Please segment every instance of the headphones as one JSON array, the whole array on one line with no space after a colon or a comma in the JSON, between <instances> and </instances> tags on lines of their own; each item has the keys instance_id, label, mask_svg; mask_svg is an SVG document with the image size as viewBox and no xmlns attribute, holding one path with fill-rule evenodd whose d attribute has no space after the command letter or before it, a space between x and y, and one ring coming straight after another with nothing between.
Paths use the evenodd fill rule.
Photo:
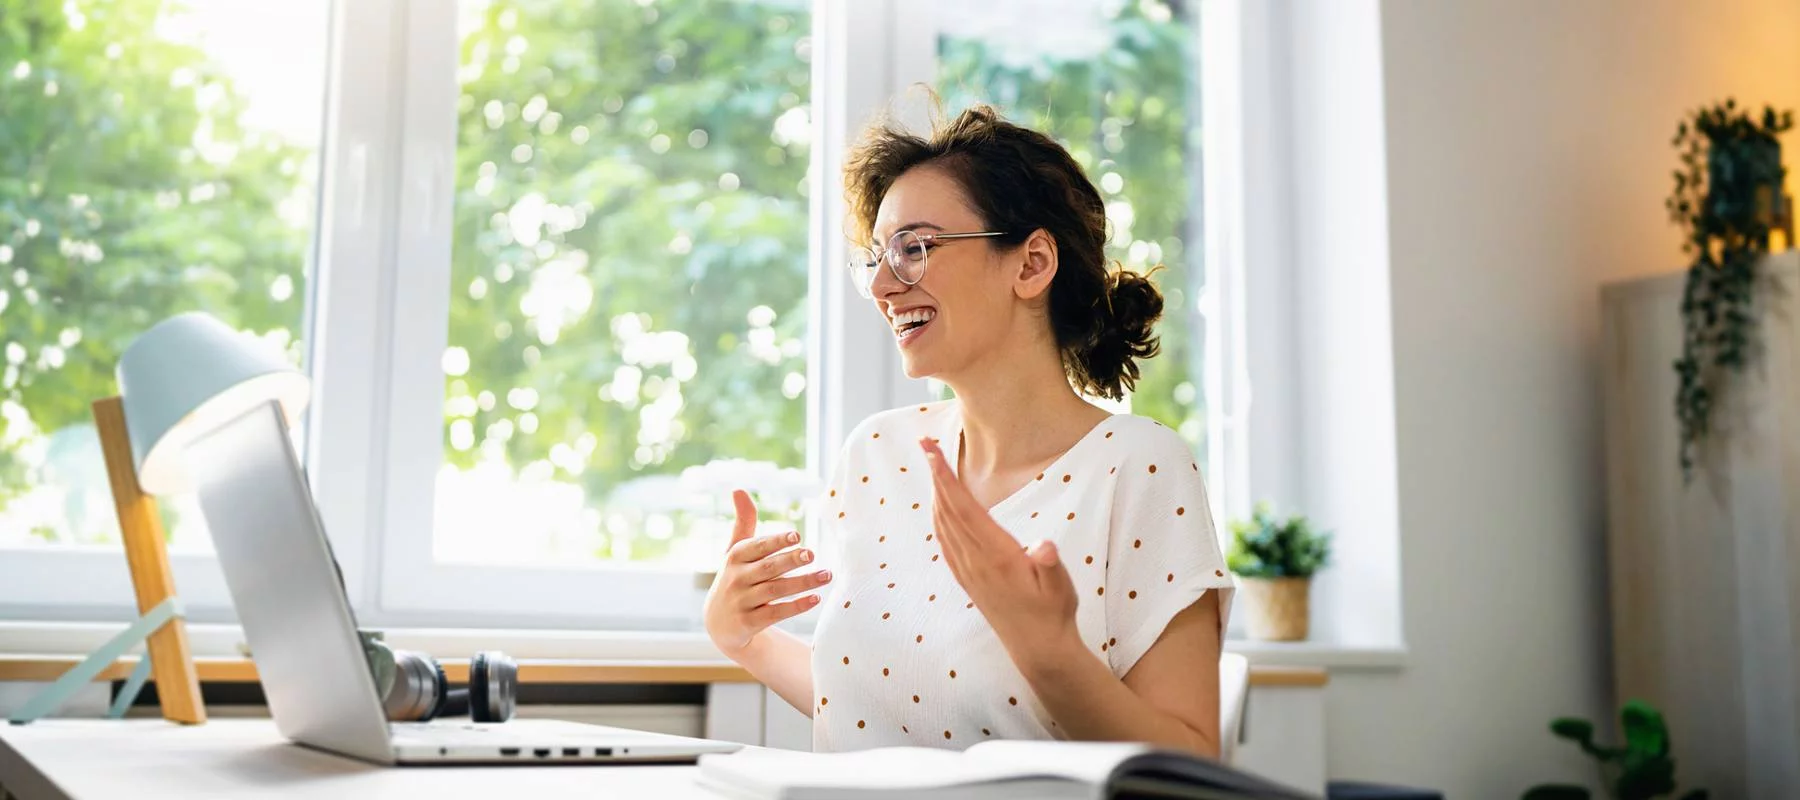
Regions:
<instances>
[{"instance_id":1,"label":"headphones","mask_svg":"<svg viewBox=\"0 0 1800 800\"><path fill-rule=\"evenodd\" d=\"M505 722L513 716L516 707L517 663L505 653L497 650L477 652L470 662L468 689L449 689L443 667L429 655L391 648L383 642L381 632L361 631L361 637L384 712L389 721L428 721L441 716L459 716L466 713L476 723Z\"/></svg>"}]
</instances>

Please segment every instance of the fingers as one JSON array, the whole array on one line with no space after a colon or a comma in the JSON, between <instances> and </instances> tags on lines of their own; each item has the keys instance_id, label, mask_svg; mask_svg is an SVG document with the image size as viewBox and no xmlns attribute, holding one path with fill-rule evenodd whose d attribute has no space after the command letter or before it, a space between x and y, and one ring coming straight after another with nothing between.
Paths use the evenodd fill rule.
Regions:
<instances>
[{"instance_id":1,"label":"fingers","mask_svg":"<svg viewBox=\"0 0 1800 800\"><path fill-rule=\"evenodd\" d=\"M951 470L943 452L935 440L927 438L921 442L931 463L936 498L947 519L960 525L955 532L960 535L956 544L967 552L974 553L987 549L990 545L985 536L986 531L981 522L991 522L986 511Z\"/></svg>"},{"instance_id":2,"label":"fingers","mask_svg":"<svg viewBox=\"0 0 1800 800\"><path fill-rule=\"evenodd\" d=\"M1073 592L1073 581L1054 543L1047 540L1041 540L1028 548L1027 553L1034 565L1040 587L1057 592Z\"/></svg>"},{"instance_id":3,"label":"fingers","mask_svg":"<svg viewBox=\"0 0 1800 800\"><path fill-rule=\"evenodd\" d=\"M730 563L748 564L756 562L784 548L799 542L799 535L793 531L785 534L774 535L738 540L728 550L726 561Z\"/></svg>"},{"instance_id":4,"label":"fingers","mask_svg":"<svg viewBox=\"0 0 1800 800\"><path fill-rule=\"evenodd\" d=\"M755 533L757 512L755 505L745 490L735 490L732 494L736 517L732 536L728 545L728 551L740 542L748 539Z\"/></svg>"},{"instance_id":5,"label":"fingers","mask_svg":"<svg viewBox=\"0 0 1800 800\"><path fill-rule=\"evenodd\" d=\"M946 558L955 562L966 563L965 558L975 551L967 515L961 513L963 499L968 497L966 491L957 492L962 488L949 467L936 441L928 438L920 442L926 451L933 482L933 509L934 523L941 539Z\"/></svg>"},{"instance_id":6,"label":"fingers","mask_svg":"<svg viewBox=\"0 0 1800 800\"><path fill-rule=\"evenodd\" d=\"M748 591L745 606L751 609L828 584L833 577L828 570L820 570L811 573L762 582Z\"/></svg>"},{"instance_id":7,"label":"fingers","mask_svg":"<svg viewBox=\"0 0 1800 800\"><path fill-rule=\"evenodd\" d=\"M801 548L769 556L754 564L747 576L752 584L760 583L772 580L813 560L814 556L812 550Z\"/></svg>"},{"instance_id":8,"label":"fingers","mask_svg":"<svg viewBox=\"0 0 1800 800\"><path fill-rule=\"evenodd\" d=\"M962 531L958 528L956 523L949 515L941 488L934 486L933 503L933 529L946 565L959 584L967 588L968 584L967 577L964 571L966 565Z\"/></svg>"},{"instance_id":9,"label":"fingers","mask_svg":"<svg viewBox=\"0 0 1800 800\"><path fill-rule=\"evenodd\" d=\"M806 595L791 601L767 604L747 613L749 620L759 630L805 612L816 606L820 601L819 595Z\"/></svg>"}]
</instances>

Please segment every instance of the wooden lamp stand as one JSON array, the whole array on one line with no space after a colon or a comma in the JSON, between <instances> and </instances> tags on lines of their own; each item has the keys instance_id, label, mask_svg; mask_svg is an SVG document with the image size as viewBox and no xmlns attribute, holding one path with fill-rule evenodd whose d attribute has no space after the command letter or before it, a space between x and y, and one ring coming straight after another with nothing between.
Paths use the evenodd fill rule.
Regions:
<instances>
[{"instance_id":1,"label":"wooden lamp stand","mask_svg":"<svg viewBox=\"0 0 1800 800\"><path fill-rule=\"evenodd\" d=\"M184 613L175 591L164 531L155 499L142 490L134 463L121 398L116 396L94 401L92 408L141 617L57 680L9 719L14 725L27 723L52 713L70 697L137 644L146 641L147 657L141 658L111 708L109 716L119 719L135 699L147 677L155 677L163 718L179 723L200 724L207 720L185 627Z\"/></svg>"}]
</instances>

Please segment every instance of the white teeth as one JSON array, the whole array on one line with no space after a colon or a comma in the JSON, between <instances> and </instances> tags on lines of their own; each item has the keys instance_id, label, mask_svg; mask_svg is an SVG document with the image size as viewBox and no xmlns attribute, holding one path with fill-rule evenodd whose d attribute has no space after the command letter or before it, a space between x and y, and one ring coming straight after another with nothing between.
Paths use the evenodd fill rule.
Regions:
<instances>
[{"instance_id":1,"label":"white teeth","mask_svg":"<svg viewBox=\"0 0 1800 800\"><path fill-rule=\"evenodd\" d=\"M936 314L935 309L919 309L895 315L892 319L892 326L897 334L903 332L910 324L927 322L935 318Z\"/></svg>"}]
</instances>

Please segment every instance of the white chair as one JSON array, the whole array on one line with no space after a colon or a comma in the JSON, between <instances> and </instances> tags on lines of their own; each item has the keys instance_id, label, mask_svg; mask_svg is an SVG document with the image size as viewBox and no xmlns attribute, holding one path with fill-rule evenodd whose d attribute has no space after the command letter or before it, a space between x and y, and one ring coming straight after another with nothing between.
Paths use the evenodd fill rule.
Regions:
<instances>
[{"instance_id":1,"label":"white chair","mask_svg":"<svg viewBox=\"0 0 1800 800\"><path fill-rule=\"evenodd\" d=\"M1249 665L1247 657L1240 653L1224 652L1220 658L1219 670L1220 680L1220 760L1228 765L1233 762L1237 747L1241 740L1249 686Z\"/></svg>"}]
</instances>

